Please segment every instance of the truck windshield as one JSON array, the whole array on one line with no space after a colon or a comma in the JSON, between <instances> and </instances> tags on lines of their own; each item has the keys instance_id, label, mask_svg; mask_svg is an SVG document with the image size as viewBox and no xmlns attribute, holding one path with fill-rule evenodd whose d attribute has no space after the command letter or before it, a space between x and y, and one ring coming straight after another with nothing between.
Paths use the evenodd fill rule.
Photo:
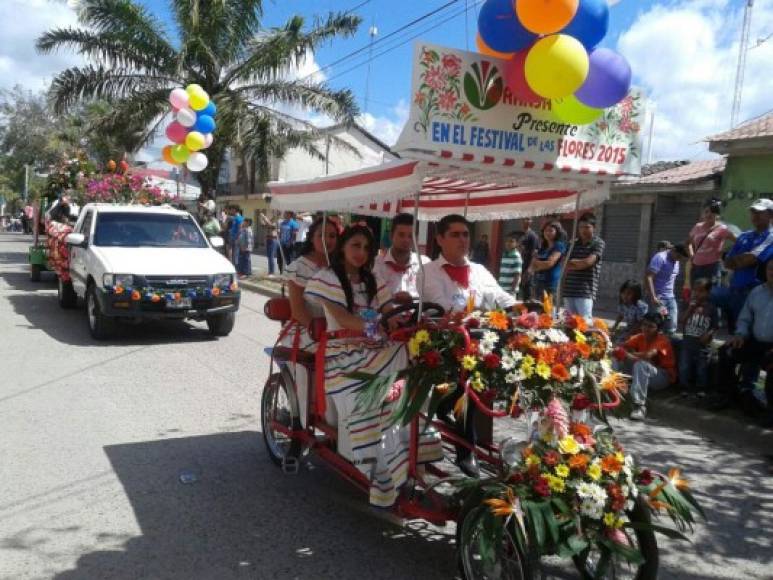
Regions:
<instances>
[{"instance_id":1,"label":"truck windshield","mask_svg":"<svg viewBox=\"0 0 773 580\"><path fill-rule=\"evenodd\" d=\"M105 212L98 214L93 245L100 246L123 247L141 247L202 248L209 247L202 234L190 215L158 214L131 212Z\"/></svg>"}]
</instances>

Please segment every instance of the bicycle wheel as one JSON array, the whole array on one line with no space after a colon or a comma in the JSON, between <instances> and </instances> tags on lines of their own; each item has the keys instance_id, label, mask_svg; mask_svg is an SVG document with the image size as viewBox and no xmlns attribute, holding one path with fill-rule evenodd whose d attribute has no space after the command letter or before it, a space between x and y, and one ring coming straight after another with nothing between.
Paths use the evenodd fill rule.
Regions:
<instances>
[{"instance_id":1,"label":"bicycle wheel","mask_svg":"<svg viewBox=\"0 0 773 580\"><path fill-rule=\"evenodd\" d=\"M482 555L481 535L483 526L479 511L489 509L481 505L464 506L458 519L456 538L459 560L459 567L463 580L537 580L533 570L538 569L538 558L533 554L525 554L520 548L514 536L515 531L512 526L518 525L513 521L509 522L503 533L500 546L494 546L495 554L493 561L486 561ZM463 534L464 529L473 526L471 533Z\"/></svg>"},{"instance_id":2,"label":"bicycle wheel","mask_svg":"<svg viewBox=\"0 0 773 580\"><path fill-rule=\"evenodd\" d=\"M301 454L301 442L289 436L277 427L278 425L288 430L296 430L300 429L299 413L295 403L295 399L291 396L282 373L275 373L268 378L264 387L261 402L261 425L265 444L270 458L276 465L281 466L289 460L298 460Z\"/></svg>"},{"instance_id":3,"label":"bicycle wheel","mask_svg":"<svg viewBox=\"0 0 773 580\"><path fill-rule=\"evenodd\" d=\"M656 580L659 566L659 555L656 537L652 530L642 529L632 529L627 531L627 535L633 547L638 548L645 561L641 564L637 565L615 558L610 559L606 572L601 578L605 580ZM601 560L601 554L594 550L588 550L572 558L583 580L593 580L598 578L596 572ZM633 508L628 514L629 520L633 523L649 524L651 519L648 511L638 499Z\"/></svg>"}]
</instances>

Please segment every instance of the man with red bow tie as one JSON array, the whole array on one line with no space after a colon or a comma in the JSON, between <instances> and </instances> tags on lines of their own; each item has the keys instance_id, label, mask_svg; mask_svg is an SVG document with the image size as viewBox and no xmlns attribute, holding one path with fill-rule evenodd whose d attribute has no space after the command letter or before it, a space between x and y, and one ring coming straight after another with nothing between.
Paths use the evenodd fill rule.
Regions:
<instances>
[{"instance_id":1,"label":"man with red bow tie","mask_svg":"<svg viewBox=\"0 0 773 580\"><path fill-rule=\"evenodd\" d=\"M509 309L516 304L515 298L501 287L493 276L483 265L471 262L468 258L470 247L470 224L462 215L451 214L438 221L436 241L442 253L438 258L423 268L424 283L418 285L425 301L439 304L447 311ZM438 408L438 417L455 427L457 433L472 444L476 444L475 419L475 404L468 404L464 419L451 419L452 410L464 391L457 388L456 394L445 399ZM477 478L480 474L476 456L463 446L457 446L457 464L466 475Z\"/></svg>"},{"instance_id":2,"label":"man with red bow tie","mask_svg":"<svg viewBox=\"0 0 773 580\"><path fill-rule=\"evenodd\" d=\"M412 215L405 213L401 213L392 220L390 236L392 244L390 250L376 258L373 271L380 285L385 283L393 298L418 298L417 279L420 269L420 264L427 264L429 259L412 251L413 247L413 236L414 220Z\"/></svg>"},{"instance_id":3,"label":"man with red bow tie","mask_svg":"<svg viewBox=\"0 0 773 580\"><path fill-rule=\"evenodd\" d=\"M447 311L463 311L467 309L477 310L508 309L516 304L515 298L503 290L494 277L483 265L471 262L468 258L470 247L470 224L462 215L451 214L441 219L437 224L436 242L441 250L441 255L424 268L424 285L418 284L425 301L439 304Z\"/></svg>"}]
</instances>

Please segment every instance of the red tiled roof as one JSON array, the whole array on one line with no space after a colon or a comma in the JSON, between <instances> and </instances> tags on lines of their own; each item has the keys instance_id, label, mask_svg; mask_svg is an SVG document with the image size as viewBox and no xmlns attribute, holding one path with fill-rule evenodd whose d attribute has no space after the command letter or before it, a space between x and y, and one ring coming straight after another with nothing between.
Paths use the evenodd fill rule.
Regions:
<instances>
[{"instance_id":1,"label":"red tiled roof","mask_svg":"<svg viewBox=\"0 0 773 580\"><path fill-rule=\"evenodd\" d=\"M714 159L697 161L648 175L640 178L624 179L617 183L622 186L649 185L677 185L694 183L710 179L717 175L722 173L726 164L726 158L721 157Z\"/></svg>"},{"instance_id":2,"label":"red tiled roof","mask_svg":"<svg viewBox=\"0 0 773 580\"><path fill-rule=\"evenodd\" d=\"M715 135L711 136L706 139L708 142L725 141L733 141L769 137L773 137L773 112L747 122L731 130Z\"/></svg>"}]
</instances>

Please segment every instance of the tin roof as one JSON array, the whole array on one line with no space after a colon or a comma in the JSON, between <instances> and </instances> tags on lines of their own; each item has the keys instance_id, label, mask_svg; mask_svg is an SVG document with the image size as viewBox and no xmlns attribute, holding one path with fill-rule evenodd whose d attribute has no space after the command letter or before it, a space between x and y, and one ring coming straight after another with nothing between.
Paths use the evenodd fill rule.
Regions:
<instances>
[{"instance_id":1,"label":"tin roof","mask_svg":"<svg viewBox=\"0 0 773 580\"><path fill-rule=\"evenodd\" d=\"M712 179L723 172L726 164L726 158L721 157L713 159L696 161L667 169L641 177L624 178L617 185L625 187L644 185L678 185L691 184Z\"/></svg>"}]
</instances>

